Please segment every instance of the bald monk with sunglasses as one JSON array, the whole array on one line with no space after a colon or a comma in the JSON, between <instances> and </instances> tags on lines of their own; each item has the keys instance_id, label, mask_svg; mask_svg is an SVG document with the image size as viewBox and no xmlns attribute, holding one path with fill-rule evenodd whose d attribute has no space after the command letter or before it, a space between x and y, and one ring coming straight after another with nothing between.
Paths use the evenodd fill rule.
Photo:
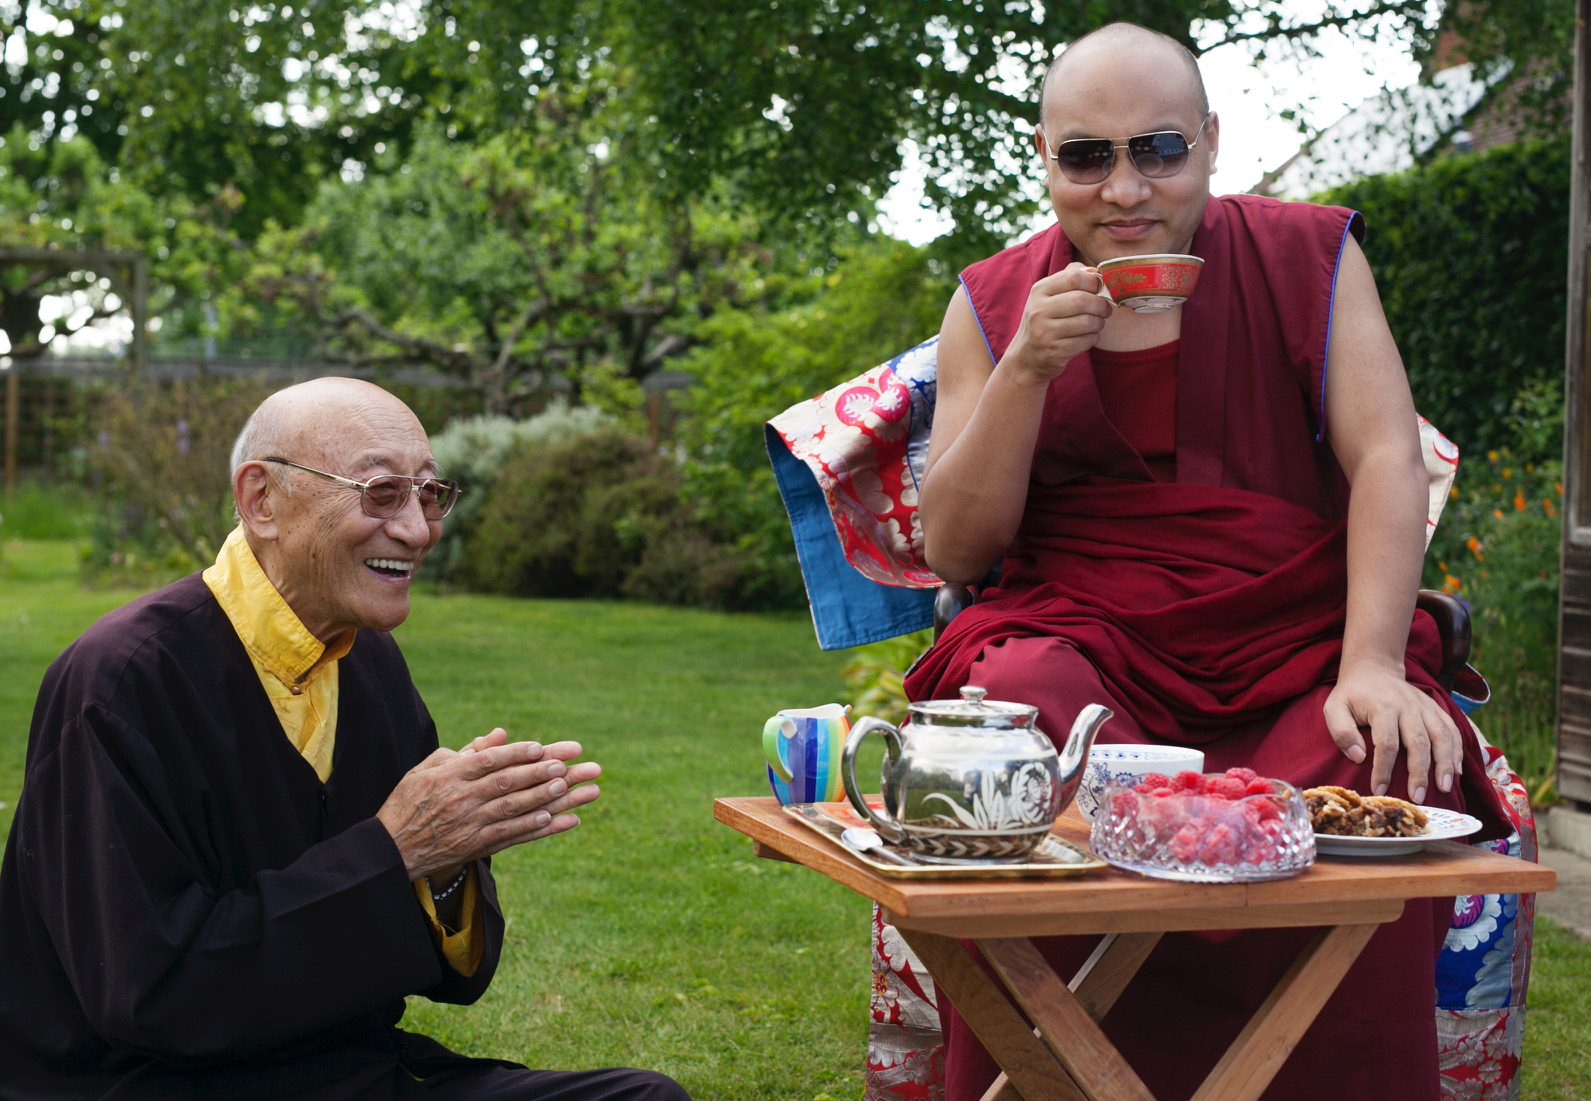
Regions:
<instances>
[{"instance_id":1,"label":"bald monk with sunglasses","mask_svg":"<svg viewBox=\"0 0 1591 1101\"><path fill-rule=\"evenodd\" d=\"M438 541L459 487L440 477L423 428L403 402L365 381L325 378L275 393L254 412L233 449L233 489L239 524L209 568L113 611L88 630L47 671L34 714L22 791L0 871L0 1098L393 1098L508 1101L687 1101L686 1092L663 1075L624 1069L563 1073L456 1055L431 1039L397 1029L407 994L467 1005L486 991L502 951L504 927L488 862L492 853L573 830L601 772L575 742L512 742L497 728L457 752L438 747L437 732L390 632L407 618L412 575Z\"/></svg>"},{"instance_id":2,"label":"bald monk with sunglasses","mask_svg":"<svg viewBox=\"0 0 1591 1101\"><path fill-rule=\"evenodd\" d=\"M1481 838L1508 834L1473 732L1435 677L1442 661L1434 622L1414 610L1426 533L1427 483L1410 391L1360 244L1364 220L1352 210L1209 193L1221 135L1193 56L1176 40L1130 24L1112 24L1072 44L1046 74L1034 144L1058 224L964 271L939 335L937 408L920 504L927 562L943 579L976 585L1001 563L1000 580L955 620L906 682L911 699L954 697L962 684L983 685L991 697L1037 704L1044 729L1066 731L1084 705L1101 702L1116 711L1100 742L1191 744L1204 751L1209 772L1240 765L1305 786L1330 783L1470 812L1487 824ZM1382 927L1266 1093L1267 1098L1382 1096L1435 1101L1439 1093L1432 976L1452 908L1441 900L1411 902L1401 920ZM1102 1024L1158 1099L1188 1098L1295 957L1311 930L1168 935ZM1100 297L1094 266L1116 256L1193 253L1205 260L1196 290L1182 306L1137 314ZM949 1101L979 1098L998 1070L956 1012L944 1002ZM1077 971L1096 938L1053 938L1045 950L1063 976Z\"/></svg>"}]
</instances>

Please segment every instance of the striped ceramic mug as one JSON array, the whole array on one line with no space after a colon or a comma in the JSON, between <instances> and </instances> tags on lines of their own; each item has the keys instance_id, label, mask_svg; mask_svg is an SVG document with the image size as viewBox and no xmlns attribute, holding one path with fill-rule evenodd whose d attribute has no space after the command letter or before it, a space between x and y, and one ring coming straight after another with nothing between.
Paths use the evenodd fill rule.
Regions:
<instances>
[{"instance_id":1,"label":"striped ceramic mug","mask_svg":"<svg viewBox=\"0 0 1591 1101\"><path fill-rule=\"evenodd\" d=\"M765 723L763 741L770 785L781 804L839 801L843 798L840 771L841 752L849 732L848 706L831 704L809 709L783 709Z\"/></svg>"}]
</instances>

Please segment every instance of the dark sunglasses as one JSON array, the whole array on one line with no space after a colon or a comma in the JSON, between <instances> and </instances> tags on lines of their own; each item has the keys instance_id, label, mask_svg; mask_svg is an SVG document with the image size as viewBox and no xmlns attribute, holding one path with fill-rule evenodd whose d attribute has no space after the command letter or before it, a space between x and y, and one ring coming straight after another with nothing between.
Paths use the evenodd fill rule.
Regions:
<instances>
[{"instance_id":1,"label":"dark sunglasses","mask_svg":"<svg viewBox=\"0 0 1591 1101\"><path fill-rule=\"evenodd\" d=\"M1107 138L1089 138L1069 140L1058 145L1051 155L1067 179L1076 184L1097 184L1108 178L1116 163L1116 150L1125 148L1136 171L1148 178L1164 178L1176 175L1186 165L1189 154L1201 139L1209 118L1207 114L1192 142L1175 130L1132 136L1120 145Z\"/></svg>"},{"instance_id":2,"label":"dark sunglasses","mask_svg":"<svg viewBox=\"0 0 1591 1101\"><path fill-rule=\"evenodd\" d=\"M448 514L462 491L455 481L392 475L384 475L362 482L304 466L282 458L269 457L260 461L283 464L360 490L362 511L369 517L385 519L397 515L407 504L411 494L418 497L423 514L427 520L440 520Z\"/></svg>"}]
</instances>

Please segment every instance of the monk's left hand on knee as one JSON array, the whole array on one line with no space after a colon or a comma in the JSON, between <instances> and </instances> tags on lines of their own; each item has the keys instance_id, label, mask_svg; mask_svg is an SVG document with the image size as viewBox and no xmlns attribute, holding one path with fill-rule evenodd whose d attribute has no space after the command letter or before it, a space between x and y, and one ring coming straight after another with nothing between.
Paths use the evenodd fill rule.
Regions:
<instances>
[{"instance_id":1,"label":"monk's left hand on knee","mask_svg":"<svg viewBox=\"0 0 1591 1101\"><path fill-rule=\"evenodd\" d=\"M1408 683L1400 672L1360 667L1344 667L1323 708L1329 733L1340 750L1356 764L1365 761L1366 753L1362 729L1368 728L1374 748L1370 786L1375 794L1385 794L1390 784L1399 748L1407 751L1408 795L1414 803L1425 801L1428 779L1434 774L1437 788L1448 793L1462 768L1462 746L1460 732L1451 717L1424 692Z\"/></svg>"}]
</instances>

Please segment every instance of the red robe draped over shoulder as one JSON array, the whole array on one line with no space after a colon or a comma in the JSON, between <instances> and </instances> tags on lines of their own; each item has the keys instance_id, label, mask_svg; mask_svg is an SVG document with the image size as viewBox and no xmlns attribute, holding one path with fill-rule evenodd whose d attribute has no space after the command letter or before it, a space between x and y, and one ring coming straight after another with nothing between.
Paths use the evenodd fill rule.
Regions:
<instances>
[{"instance_id":1,"label":"red robe draped over shoulder","mask_svg":"<svg viewBox=\"0 0 1591 1101\"><path fill-rule=\"evenodd\" d=\"M1176 404L1176 482L1160 483L1104 414L1090 356L1080 354L1048 388L1023 521L998 584L957 617L906 682L911 699L952 697L963 683L983 684L992 697L1037 704L1043 729L1064 733L1084 705L1101 701L1116 710L1100 741L1195 744L1204 751L1209 772L1241 764L1303 786L1331 783L1369 791L1371 764L1355 765L1335 749L1321 711L1336 676L1345 616L1347 483L1325 439L1324 381L1336 270L1348 234L1363 235L1360 215L1344 209L1241 196L1211 199L1190 249L1205 260L1198 289L1183 308ZM1382 927L1264 1096L1270 1099L1376 1095L1423 1101L1438 1099L1433 993L1435 960L1452 913L1449 900L1411 901L1400 920ZM1313 933L1308 929L1168 935L1102 1025L1161 1101L1188 1097ZM1056 226L963 272L962 283L996 362L1015 334L1031 284L1072 262L1071 243ZM1508 832L1469 726L1436 681L1441 652L1434 623L1421 612L1411 628L1405 675L1449 710L1466 736L1463 782L1445 796L1431 783L1425 802L1475 813L1494 837ZM997 1069L959 1017L944 1003L949 1101L978 1097ZM1040 942L1064 976L1077 969L1096 939L1079 937ZM1401 754L1390 793L1408 797Z\"/></svg>"}]
</instances>

